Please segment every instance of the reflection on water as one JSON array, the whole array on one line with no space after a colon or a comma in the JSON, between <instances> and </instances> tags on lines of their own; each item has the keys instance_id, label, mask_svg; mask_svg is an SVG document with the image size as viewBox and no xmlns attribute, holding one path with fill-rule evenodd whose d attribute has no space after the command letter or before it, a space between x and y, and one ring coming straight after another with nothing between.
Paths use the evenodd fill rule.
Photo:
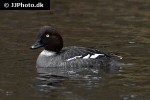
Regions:
<instances>
[{"instance_id":1,"label":"reflection on water","mask_svg":"<svg viewBox=\"0 0 150 100\"><path fill-rule=\"evenodd\" d=\"M5 100L100 100L111 100L109 99L118 100L150 100L150 78L149 80L150 72L150 46L149 48L150 40L150 13L149 0L94 0L96 1L88 0L73 0L75 1L67 0L51 0L51 11L1 11L0 14L1 21L0 26L1 30L0 35L0 65L1 63L0 72L0 99ZM113 52L118 55L123 56L123 59L119 61L128 65L123 65L124 67L118 71L110 71L106 72L104 71L97 73L92 74L93 72L89 70L86 72L78 73L75 75L71 75L69 79L65 77L58 77L46 75L41 75L37 73L35 65L36 59L41 50L33 51L29 49L30 45L33 43L39 29L42 25L51 25L57 28L61 33L64 39L65 46L72 46L72 45L96 48L101 50ZM58 71L55 72L59 73Z\"/></svg>"},{"instance_id":2,"label":"reflection on water","mask_svg":"<svg viewBox=\"0 0 150 100\"><path fill-rule=\"evenodd\" d=\"M74 97L74 93L70 90L68 90L66 85L64 85L65 82L69 83L74 84L76 88L81 88L79 87L85 88L89 90L93 89L94 88L98 88L99 86L99 81L100 83L103 76L103 75L108 74L115 73L119 73L120 70L121 72L122 67L127 66L127 64L123 64L113 60L110 65L111 66L105 66L104 68L100 66L87 67L81 66L73 67L67 66L61 67L57 66L53 67L37 67L37 71L38 75L36 78L35 86L36 86L38 90L42 92L49 93L53 91L63 91L63 95L64 95L67 93L71 93L71 96L72 100ZM70 96L66 95L68 97L70 97ZM120 66L115 66L118 65ZM81 99L82 95L80 98Z\"/></svg>"},{"instance_id":3,"label":"reflection on water","mask_svg":"<svg viewBox=\"0 0 150 100\"><path fill-rule=\"evenodd\" d=\"M54 83L59 83L61 82L69 79L70 80L90 80L95 79L93 80L99 79L100 76L101 78L102 71L104 74L105 70L101 69L100 71L98 68L86 68L88 67L84 68L83 66L83 68L70 70L66 68L65 70L61 68L55 67L43 68L39 67L41 68L37 68L38 77L36 78L39 84L40 82L41 86L54 85L56 84Z\"/></svg>"},{"instance_id":4,"label":"reflection on water","mask_svg":"<svg viewBox=\"0 0 150 100\"><path fill-rule=\"evenodd\" d=\"M104 73L98 73L97 70L93 69L89 70L90 69L85 69L79 72L73 73L69 73L68 72L67 77L65 77L66 73L63 74L63 76L51 75L53 74L57 74L51 71L48 73L38 73L38 76L36 78L35 85L39 91L47 93L50 93L54 91L62 92L63 91L62 95L69 99L74 100L74 98L81 100L86 100L85 97L79 96L74 93L71 89L68 89L68 87L69 85L73 85L80 90L80 88L85 88L89 90L93 89L93 88L97 89L95 88L99 87L99 82L101 81L102 75ZM52 69L54 69L55 68L50 68L51 70L56 71ZM67 84L68 84L68 85L64 85ZM102 72L104 72L103 70Z\"/></svg>"},{"instance_id":5,"label":"reflection on water","mask_svg":"<svg viewBox=\"0 0 150 100\"><path fill-rule=\"evenodd\" d=\"M53 67L45 68L41 67L37 67L37 71L38 75L36 78L35 86L36 86L39 91L47 93L50 93L54 91L62 92L63 91L62 95L66 97L64 98L70 98L68 99L74 100L74 98L81 100L85 100L89 99L89 97L87 98L84 96L79 96L75 94L72 90L73 89L68 89L68 85L71 85L71 88L73 85L73 87L78 89L83 88L87 91L91 91L94 89L100 88L98 87L100 86L104 86L103 80L105 80L105 75L110 74L119 74L122 70L123 67L128 66L132 66L129 64L124 64L117 62L114 61L114 62L119 64L120 69L114 69L115 66L109 66L108 65L109 69L101 69L96 67L91 68L83 67L70 70L71 69L65 68L65 71L64 68ZM127 96L122 96L123 98ZM114 65L116 65L115 63Z\"/></svg>"}]
</instances>

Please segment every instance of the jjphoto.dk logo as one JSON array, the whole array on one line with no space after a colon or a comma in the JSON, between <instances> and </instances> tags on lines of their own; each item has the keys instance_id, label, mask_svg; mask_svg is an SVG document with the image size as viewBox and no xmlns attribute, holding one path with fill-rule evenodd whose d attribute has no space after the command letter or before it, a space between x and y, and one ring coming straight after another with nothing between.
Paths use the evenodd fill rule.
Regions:
<instances>
[{"instance_id":1,"label":"jjphoto.dk logo","mask_svg":"<svg viewBox=\"0 0 150 100\"><path fill-rule=\"evenodd\" d=\"M7 3L4 3L4 7L6 8L10 7L14 8L12 7L44 7L44 4L40 2L37 4L30 4L32 3L25 4L21 2L22 3L9 3L11 4Z\"/></svg>"},{"instance_id":2,"label":"jjphoto.dk logo","mask_svg":"<svg viewBox=\"0 0 150 100\"><path fill-rule=\"evenodd\" d=\"M14 1L16 2L11 1L10 3L10 0L0 0L0 3L3 5L0 5L0 9L3 10L31 10L29 9L34 10L50 10L50 0L33 0L35 1L27 0L18 0L18 2L15 0Z\"/></svg>"}]
</instances>

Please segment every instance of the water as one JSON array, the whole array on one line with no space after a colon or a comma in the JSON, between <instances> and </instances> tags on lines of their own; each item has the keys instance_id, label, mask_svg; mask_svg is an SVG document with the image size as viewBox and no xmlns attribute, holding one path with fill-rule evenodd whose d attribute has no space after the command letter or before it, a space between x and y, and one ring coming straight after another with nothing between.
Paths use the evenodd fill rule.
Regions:
<instances>
[{"instance_id":1,"label":"water","mask_svg":"<svg viewBox=\"0 0 150 100\"><path fill-rule=\"evenodd\" d=\"M150 98L150 69L149 65L150 55L150 33L149 35L150 27L150 1L146 0L94 0L96 1L88 0L73 0L75 1L67 0L63 1L57 0L51 0L51 11L1 11L0 14L1 21L0 26L0 65L1 63L0 72L0 100L149 100ZM124 58L120 61L123 67L119 71L113 72L102 72L98 74L91 75L81 74L77 74L76 77L66 78L47 76L42 77L38 75L35 66L35 62L38 55L42 49L33 51L28 48L33 44L39 28L44 25L51 25L55 27L60 31L64 38L65 46L69 46L74 45L79 46L90 47L112 52L122 56Z\"/></svg>"}]
</instances>

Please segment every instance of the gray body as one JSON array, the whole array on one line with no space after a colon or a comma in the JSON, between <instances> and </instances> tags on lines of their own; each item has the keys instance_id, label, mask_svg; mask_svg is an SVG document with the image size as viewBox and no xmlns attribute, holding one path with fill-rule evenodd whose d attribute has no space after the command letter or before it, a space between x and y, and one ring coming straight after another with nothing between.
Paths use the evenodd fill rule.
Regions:
<instances>
[{"instance_id":1,"label":"gray body","mask_svg":"<svg viewBox=\"0 0 150 100\"><path fill-rule=\"evenodd\" d=\"M63 71L72 71L74 70L79 71L86 68L92 68L96 67L99 68L108 67L109 65L111 56L110 55L105 53L98 50L92 49L81 47L71 46L73 47L66 47L61 50L62 51L57 54L54 54L50 56L40 54L38 57L36 65L38 69L39 73L46 73L50 71L48 70L56 69L60 74L60 70ZM95 54L101 54L95 58L90 58L90 57ZM86 56L89 55L88 57ZM72 58L74 59L69 59ZM43 69L44 67L44 71ZM41 70L42 68L42 72Z\"/></svg>"}]
</instances>

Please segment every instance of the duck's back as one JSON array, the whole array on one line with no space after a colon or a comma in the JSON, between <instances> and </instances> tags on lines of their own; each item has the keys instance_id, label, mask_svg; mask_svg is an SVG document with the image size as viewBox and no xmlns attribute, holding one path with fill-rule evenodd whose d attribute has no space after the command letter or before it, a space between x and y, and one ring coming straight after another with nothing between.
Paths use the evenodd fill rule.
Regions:
<instances>
[{"instance_id":1,"label":"duck's back","mask_svg":"<svg viewBox=\"0 0 150 100\"><path fill-rule=\"evenodd\" d=\"M96 49L93 49L82 47L70 46L72 47L64 47L58 55L59 55L64 62L67 62L65 63L71 66L82 66L86 67L89 66L89 67L96 66L108 66L111 58L111 53L105 53Z\"/></svg>"}]
</instances>

